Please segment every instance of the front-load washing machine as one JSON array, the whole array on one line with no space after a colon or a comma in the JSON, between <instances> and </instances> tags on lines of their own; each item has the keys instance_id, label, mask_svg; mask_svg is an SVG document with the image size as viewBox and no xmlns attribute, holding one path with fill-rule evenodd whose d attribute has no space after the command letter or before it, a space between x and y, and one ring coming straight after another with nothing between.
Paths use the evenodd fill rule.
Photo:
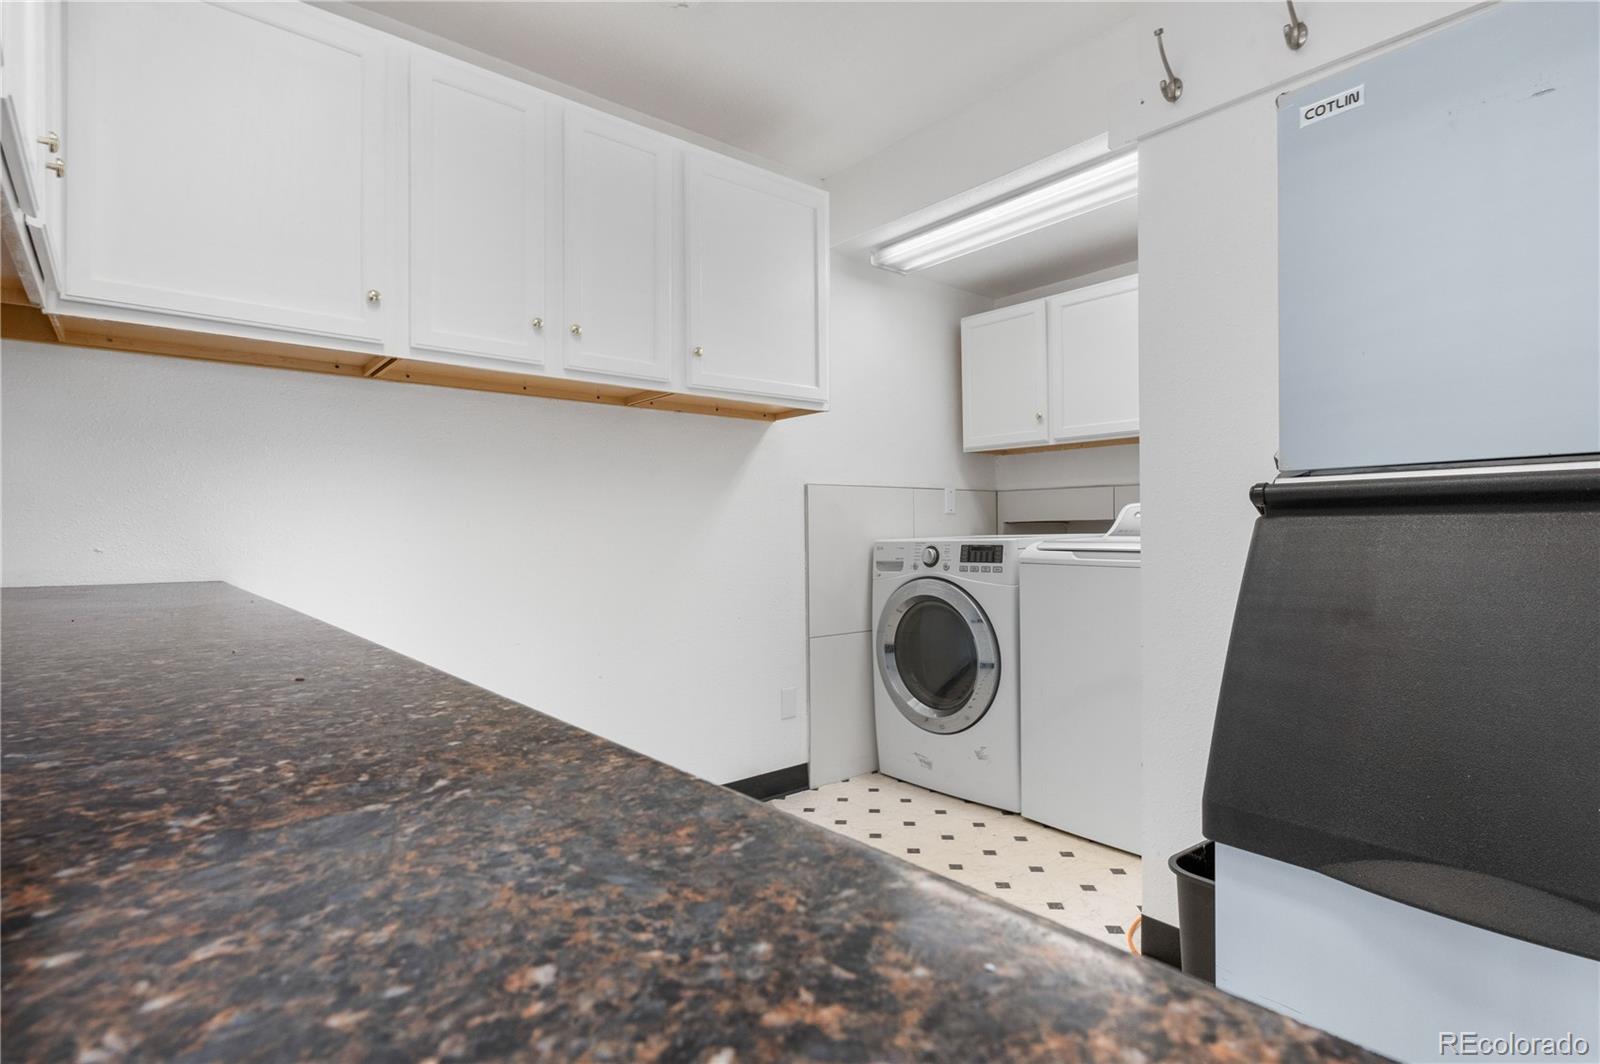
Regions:
<instances>
[{"instance_id":1,"label":"front-load washing machine","mask_svg":"<svg viewBox=\"0 0 1600 1064\"><path fill-rule=\"evenodd\" d=\"M872 568L874 634L875 716L880 768L886 775L947 794L1012 812L1020 806L1018 658L1018 565L1020 549L1039 538L994 536L881 541L874 545Z\"/></svg>"}]
</instances>

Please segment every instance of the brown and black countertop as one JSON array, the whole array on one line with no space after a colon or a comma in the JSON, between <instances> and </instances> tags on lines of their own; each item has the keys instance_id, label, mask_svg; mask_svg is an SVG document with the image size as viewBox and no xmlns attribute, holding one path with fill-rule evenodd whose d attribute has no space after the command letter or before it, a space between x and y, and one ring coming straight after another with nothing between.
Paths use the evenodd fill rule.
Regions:
<instances>
[{"instance_id":1,"label":"brown and black countertop","mask_svg":"<svg viewBox=\"0 0 1600 1064\"><path fill-rule=\"evenodd\" d=\"M1362 1051L1147 962L1139 961L282 607L219 583L6 590L3 601L3 1043L7 1060L546 1058L556 1060L1078 1060L1291 1061L1368 1059Z\"/></svg>"}]
</instances>

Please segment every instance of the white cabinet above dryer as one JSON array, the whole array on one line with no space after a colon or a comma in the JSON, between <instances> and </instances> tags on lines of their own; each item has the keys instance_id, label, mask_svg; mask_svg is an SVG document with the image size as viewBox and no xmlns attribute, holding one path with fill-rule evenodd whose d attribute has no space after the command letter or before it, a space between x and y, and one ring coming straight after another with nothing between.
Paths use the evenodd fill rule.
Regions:
<instances>
[{"instance_id":1,"label":"white cabinet above dryer","mask_svg":"<svg viewBox=\"0 0 1600 1064\"><path fill-rule=\"evenodd\" d=\"M1132 275L963 319L961 329L964 450L997 452L1091 445L1136 440L1139 431L1138 404L1137 275Z\"/></svg>"},{"instance_id":2,"label":"white cabinet above dryer","mask_svg":"<svg viewBox=\"0 0 1600 1064\"><path fill-rule=\"evenodd\" d=\"M1081 442L1137 436L1139 429L1138 394L1138 281L1136 274L1046 298L1050 378L1051 439L1054 443Z\"/></svg>"},{"instance_id":3,"label":"white cabinet above dryer","mask_svg":"<svg viewBox=\"0 0 1600 1064\"><path fill-rule=\"evenodd\" d=\"M1047 444L1049 431L1046 408L1048 391L1046 307L1042 300L994 310L961 320L961 366L964 450L971 451L1017 448Z\"/></svg>"}]
</instances>

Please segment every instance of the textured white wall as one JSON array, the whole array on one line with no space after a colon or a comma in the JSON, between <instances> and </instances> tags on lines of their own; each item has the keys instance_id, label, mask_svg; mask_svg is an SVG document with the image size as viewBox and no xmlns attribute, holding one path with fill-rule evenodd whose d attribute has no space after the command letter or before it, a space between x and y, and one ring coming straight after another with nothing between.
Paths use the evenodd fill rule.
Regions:
<instances>
[{"instance_id":1,"label":"textured white wall","mask_svg":"<svg viewBox=\"0 0 1600 1064\"><path fill-rule=\"evenodd\" d=\"M775 425L9 342L3 352L3 580L7 585L225 579L710 779L731 780L806 760L806 719L779 720L779 688L806 688L803 484L816 481L991 486L993 459L960 454L957 321L987 300L835 260L831 308L833 411Z\"/></svg>"},{"instance_id":2,"label":"textured white wall","mask_svg":"<svg viewBox=\"0 0 1600 1064\"><path fill-rule=\"evenodd\" d=\"M1271 478L1277 437L1277 208L1275 114L1272 98L1261 96L1141 142L1140 283L1141 501L1144 505L1142 594L1143 672L1142 740L1144 904L1148 916L1177 924L1175 881L1165 868L1167 856L1200 840L1201 797L1220 677L1255 510L1246 497L1252 483Z\"/></svg>"}]
</instances>

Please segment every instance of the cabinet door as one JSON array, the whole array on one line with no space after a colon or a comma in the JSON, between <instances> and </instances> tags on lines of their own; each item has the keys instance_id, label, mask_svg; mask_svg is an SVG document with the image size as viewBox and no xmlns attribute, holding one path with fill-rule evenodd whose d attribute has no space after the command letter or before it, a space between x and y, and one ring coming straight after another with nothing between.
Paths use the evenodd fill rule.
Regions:
<instances>
[{"instance_id":1,"label":"cabinet door","mask_svg":"<svg viewBox=\"0 0 1600 1064\"><path fill-rule=\"evenodd\" d=\"M547 296L547 128L550 98L531 87L427 52L413 57L411 76L411 342L413 347L541 364L544 360L545 334L560 325Z\"/></svg>"},{"instance_id":2,"label":"cabinet door","mask_svg":"<svg viewBox=\"0 0 1600 1064\"><path fill-rule=\"evenodd\" d=\"M687 382L693 388L777 398L817 400L826 399L826 193L719 157L691 151L685 163L686 335L689 352Z\"/></svg>"},{"instance_id":3,"label":"cabinet door","mask_svg":"<svg viewBox=\"0 0 1600 1064\"><path fill-rule=\"evenodd\" d=\"M565 114L564 220L565 232L563 362L569 368L662 383L669 381L673 298L673 243L672 168L675 148L670 140L651 131L585 109L571 108Z\"/></svg>"},{"instance_id":4,"label":"cabinet door","mask_svg":"<svg viewBox=\"0 0 1600 1064\"><path fill-rule=\"evenodd\" d=\"M1036 301L965 318L961 324L961 362L964 448L969 451L1045 444L1048 438L1045 409L1048 394L1045 302Z\"/></svg>"},{"instance_id":5,"label":"cabinet door","mask_svg":"<svg viewBox=\"0 0 1600 1064\"><path fill-rule=\"evenodd\" d=\"M300 3L68 3L67 8L67 116L72 151L66 185L66 295L71 298L322 335L376 341L383 335L383 290L390 284L385 228L392 224L386 188L387 39L374 31Z\"/></svg>"},{"instance_id":6,"label":"cabinet door","mask_svg":"<svg viewBox=\"0 0 1600 1064\"><path fill-rule=\"evenodd\" d=\"M38 218L44 213L43 196L55 177L44 166L58 155L39 142L60 131L49 128L50 82L60 74L51 60L52 21L59 18L58 3L9 3L0 4L0 74L4 77L0 95L0 145L16 206L27 216Z\"/></svg>"},{"instance_id":7,"label":"cabinet door","mask_svg":"<svg viewBox=\"0 0 1600 1064\"><path fill-rule=\"evenodd\" d=\"M1051 404L1051 435L1055 442L1119 438L1138 435L1138 341L1137 278L1129 276L1046 299L1049 316L1049 343L1052 381Z\"/></svg>"},{"instance_id":8,"label":"cabinet door","mask_svg":"<svg viewBox=\"0 0 1600 1064\"><path fill-rule=\"evenodd\" d=\"M62 184L65 175L61 37L62 5L55 0L0 4L0 143L15 207L25 216L26 239L33 245L32 261L17 264L28 277L42 280L46 292L59 286Z\"/></svg>"}]
</instances>

